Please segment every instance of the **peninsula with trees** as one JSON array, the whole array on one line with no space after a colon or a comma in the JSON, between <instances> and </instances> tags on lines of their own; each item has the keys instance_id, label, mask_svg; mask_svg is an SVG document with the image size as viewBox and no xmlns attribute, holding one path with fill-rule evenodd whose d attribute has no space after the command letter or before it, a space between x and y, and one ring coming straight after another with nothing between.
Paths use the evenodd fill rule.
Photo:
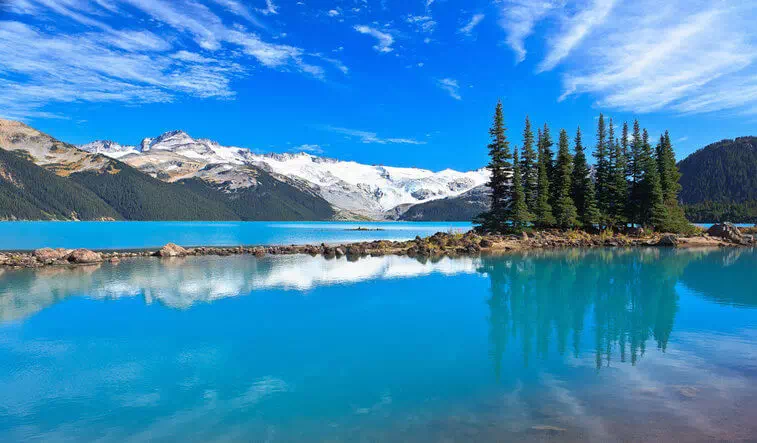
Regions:
<instances>
[{"instance_id":1,"label":"peninsula with trees","mask_svg":"<svg viewBox=\"0 0 757 443\"><path fill-rule=\"evenodd\" d=\"M662 133L653 148L648 131L635 120L631 129L625 121L618 136L615 123L599 115L593 152L594 166L590 168L580 126L576 131L571 144L570 136L565 129L560 130L556 148L548 125L538 128L535 137L530 120L526 116L522 149L511 148L507 135L502 106L500 101L496 107L490 132L491 142L488 146L491 196L490 208L475 219L478 232L493 234L509 234L537 230L582 230L588 233L614 232L638 234L645 231L689 235L696 234L697 228L688 221L679 200L681 174L677 166L669 132Z\"/></svg>"}]
</instances>

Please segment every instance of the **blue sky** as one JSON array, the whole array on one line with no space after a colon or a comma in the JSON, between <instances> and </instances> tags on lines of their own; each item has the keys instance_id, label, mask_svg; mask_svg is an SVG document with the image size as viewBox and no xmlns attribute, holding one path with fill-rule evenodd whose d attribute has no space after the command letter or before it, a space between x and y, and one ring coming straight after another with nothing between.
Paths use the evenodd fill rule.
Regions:
<instances>
[{"instance_id":1,"label":"blue sky","mask_svg":"<svg viewBox=\"0 0 757 443\"><path fill-rule=\"evenodd\" d=\"M486 164L487 131L496 99L502 99L512 144L520 144L523 121L527 113L535 124L549 123L555 135L562 126L572 133L578 125L591 134L600 111L620 122L639 118L653 136L669 128L679 157L720 139L757 133L757 1L640 0L631 2L616 0L51 0L0 0L0 117L20 119L67 142L81 143L104 138L131 145L169 130L182 129L194 136L264 152L304 151L367 163L431 168L475 169Z\"/></svg>"}]
</instances>

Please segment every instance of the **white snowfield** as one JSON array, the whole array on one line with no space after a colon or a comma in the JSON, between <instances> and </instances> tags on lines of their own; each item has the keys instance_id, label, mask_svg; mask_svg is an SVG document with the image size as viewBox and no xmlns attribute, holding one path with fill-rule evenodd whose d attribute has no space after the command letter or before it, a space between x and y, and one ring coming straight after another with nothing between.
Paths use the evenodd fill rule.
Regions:
<instances>
[{"instance_id":1,"label":"white snowfield","mask_svg":"<svg viewBox=\"0 0 757 443\"><path fill-rule=\"evenodd\" d=\"M354 212L373 217L377 217L402 205L409 206L427 201L460 195L478 186L485 184L489 175L486 169L464 172L448 169L437 172L421 169L370 165L315 156L307 153L279 154L256 154L245 148L223 146L213 141L205 139L194 139L183 131L172 131L155 138L145 138L139 146L125 146L111 141L96 141L79 147L84 150L118 159L160 178L171 181L194 177L221 184L228 177L230 168L244 172L246 167L253 166L271 172L276 178L306 185L319 194L337 209ZM254 181L237 179L230 188L236 188L254 185ZM223 176L213 177L213 170L224 172Z\"/></svg>"}]
</instances>

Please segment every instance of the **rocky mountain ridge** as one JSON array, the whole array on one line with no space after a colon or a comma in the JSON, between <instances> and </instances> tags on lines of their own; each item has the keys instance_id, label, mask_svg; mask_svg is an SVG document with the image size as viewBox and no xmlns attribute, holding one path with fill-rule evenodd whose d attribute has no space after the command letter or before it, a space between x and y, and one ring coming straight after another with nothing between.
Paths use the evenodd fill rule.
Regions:
<instances>
[{"instance_id":1,"label":"rocky mountain ridge","mask_svg":"<svg viewBox=\"0 0 757 443\"><path fill-rule=\"evenodd\" d=\"M484 184L488 178L488 172L484 169L474 171L460 172L449 169L438 172L415 168L405 168L376 165L369 165L317 156L307 153L259 154L244 148L224 146L209 139L194 139L184 131L171 131L154 138L145 138L139 146L126 146L108 141L97 141L79 146L82 150L116 158L154 177L169 182L198 178L228 191L247 188L255 184L254 175L250 172L260 168L282 181L308 192L312 192L329 202L336 211L373 219L391 219L400 216L404 209L417 204L458 196Z\"/></svg>"}]
</instances>

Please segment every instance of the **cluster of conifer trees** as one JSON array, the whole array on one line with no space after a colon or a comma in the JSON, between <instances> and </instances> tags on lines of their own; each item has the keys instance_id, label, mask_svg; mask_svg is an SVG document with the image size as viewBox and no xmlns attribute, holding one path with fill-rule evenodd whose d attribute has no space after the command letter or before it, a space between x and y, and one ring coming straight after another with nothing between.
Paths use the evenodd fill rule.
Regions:
<instances>
[{"instance_id":1,"label":"cluster of conifer trees","mask_svg":"<svg viewBox=\"0 0 757 443\"><path fill-rule=\"evenodd\" d=\"M489 131L492 141L488 146L490 158L488 167L492 174L488 185L492 191L491 209L479 216L476 221L481 231L495 233L518 232L528 227L571 229L582 228L587 230L624 229L630 224L666 232L683 233L693 229L678 201L680 175L668 131L661 135L655 149L650 144L648 132L635 120L631 134L627 123L623 124L620 138L616 138L616 130L612 120L606 123L603 114L599 115L594 152L595 163L593 175L588 163L580 127L576 132L571 153L569 134L563 129L559 134L556 159L554 155L554 143L547 125L538 129L535 139L530 120L526 118L521 152L516 148L512 153L507 139L501 101L496 106L493 125Z\"/></svg>"}]
</instances>

